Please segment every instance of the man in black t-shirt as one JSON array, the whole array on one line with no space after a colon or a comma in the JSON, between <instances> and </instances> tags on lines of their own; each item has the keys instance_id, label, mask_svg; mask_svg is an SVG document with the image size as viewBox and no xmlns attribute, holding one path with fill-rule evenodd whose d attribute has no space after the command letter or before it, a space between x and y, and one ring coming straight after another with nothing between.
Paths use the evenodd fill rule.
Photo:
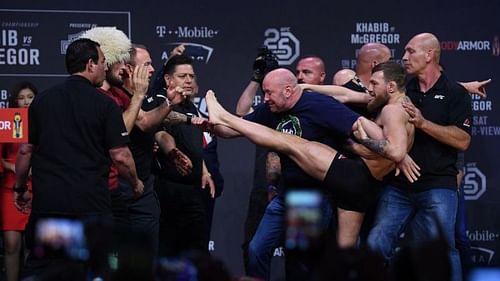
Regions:
<instances>
[{"instance_id":1,"label":"man in black t-shirt","mask_svg":"<svg viewBox=\"0 0 500 281\"><path fill-rule=\"evenodd\" d=\"M103 220L108 222L111 217L107 177L112 160L122 175L136 188L142 188L143 183L138 179L131 153L127 146L129 140L118 106L110 99L99 92L96 87L101 85L105 77L106 65L105 58L97 43L88 39L78 39L68 46L66 57L67 71L72 75L61 84L51 88L37 96L29 108L29 143L22 146L16 164L16 184L14 189L18 208L23 209L29 207L30 199L25 187L30 169L32 167L33 195L32 215L28 232L33 231L34 224L42 217L68 217L88 221ZM60 267L59 259L46 258L38 259L30 255L26 267L26 273L40 276L40 267L44 271L64 269Z\"/></svg>"},{"instance_id":2,"label":"man in black t-shirt","mask_svg":"<svg viewBox=\"0 0 500 281\"><path fill-rule=\"evenodd\" d=\"M194 250L202 252L208 252L207 219L204 199L210 193L213 198L213 182L203 160L203 133L197 128L188 124L169 125L165 124L163 130L158 131L155 136L163 153L159 152L159 159L163 164L158 173L155 189L158 194L162 211L160 225L160 254L166 256L177 256L187 251ZM168 89L178 88L179 91L168 91L167 98L172 102L178 104L172 109L177 112L197 117L197 109L190 99L195 91L196 85L192 59L184 55L173 55L164 66L164 78ZM190 173L181 173L166 159L176 151L180 151L188 157L191 163ZM208 185L211 190L201 189Z\"/></svg>"}]
</instances>

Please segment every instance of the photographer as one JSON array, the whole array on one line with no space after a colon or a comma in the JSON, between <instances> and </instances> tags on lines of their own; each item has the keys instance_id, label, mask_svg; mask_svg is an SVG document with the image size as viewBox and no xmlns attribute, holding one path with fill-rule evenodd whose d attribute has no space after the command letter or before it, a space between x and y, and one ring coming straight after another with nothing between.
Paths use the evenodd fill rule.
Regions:
<instances>
[{"instance_id":1,"label":"photographer","mask_svg":"<svg viewBox=\"0 0 500 281\"><path fill-rule=\"evenodd\" d=\"M265 46L259 48L257 56L253 64L253 70L251 80L241 95L238 101L236 109L236 115L243 116L253 111L252 106L258 106L261 102L261 100L254 102L257 93L260 88L265 75L269 72L279 67L279 64L276 56Z\"/></svg>"}]
</instances>

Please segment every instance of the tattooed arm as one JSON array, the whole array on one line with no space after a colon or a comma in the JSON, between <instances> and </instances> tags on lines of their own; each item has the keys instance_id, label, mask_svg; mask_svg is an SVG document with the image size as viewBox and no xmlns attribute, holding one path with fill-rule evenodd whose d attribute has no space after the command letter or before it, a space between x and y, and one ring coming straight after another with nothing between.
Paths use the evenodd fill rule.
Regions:
<instances>
[{"instance_id":1,"label":"tattooed arm","mask_svg":"<svg viewBox=\"0 0 500 281\"><path fill-rule=\"evenodd\" d=\"M377 139L372 137L366 133L363 123L359 119L357 129L355 133L356 138L364 145L373 151L388 159L392 160L395 162L399 162L404 159L408 149L408 133L406 127L408 116L399 105L386 105L380 114L379 121L382 127L384 138Z\"/></svg>"},{"instance_id":2,"label":"tattooed arm","mask_svg":"<svg viewBox=\"0 0 500 281\"><path fill-rule=\"evenodd\" d=\"M281 175L281 167L280 158L276 152L268 152L266 159L266 183L268 184L267 191L268 203L278 194L278 190L277 186L278 186Z\"/></svg>"},{"instance_id":3,"label":"tattooed arm","mask_svg":"<svg viewBox=\"0 0 500 281\"><path fill-rule=\"evenodd\" d=\"M266 163L266 180L267 184L275 185L275 187L278 183L281 176L281 166L280 159L277 153L275 152L270 152L267 154Z\"/></svg>"},{"instance_id":4,"label":"tattooed arm","mask_svg":"<svg viewBox=\"0 0 500 281\"><path fill-rule=\"evenodd\" d=\"M166 117L163 122L171 125L186 124L188 118L186 114L181 113L174 111L170 111L170 112Z\"/></svg>"}]
</instances>

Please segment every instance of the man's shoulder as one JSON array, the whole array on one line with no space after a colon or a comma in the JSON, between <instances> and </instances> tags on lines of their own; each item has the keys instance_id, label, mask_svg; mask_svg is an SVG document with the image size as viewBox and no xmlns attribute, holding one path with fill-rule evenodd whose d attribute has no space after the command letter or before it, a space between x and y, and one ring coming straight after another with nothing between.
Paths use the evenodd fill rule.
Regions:
<instances>
[{"instance_id":1,"label":"man's shoulder","mask_svg":"<svg viewBox=\"0 0 500 281\"><path fill-rule=\"evenodd\" d=\"M405 86L407 91L410 90L414 90L418 89L418 77L413 75L409 75L406 77Z\"/></svg>"},{"instance_id":2,"label":"man's shoulder","mask_svg":"<svg viewBox=\"0 0 500 281\"><path fill-rule=\"evenodd\" d=\"M331 97L314 91L304 91L302 95L305 100L318 101L329 100L333 99Z\"/></svg>"},{"instance_id":3,"label":"man's shoulder","mask_svg":"<svg viewBox=\"0 0 500 281\"><path fill-rule=\"evenodd\" d=\"M387 117L390 119L395 119L395 117L406 116L408 115L402 106L401 103L397 102L399 103L393 103L385 105L380 112L379 116L382 117Z\"/></svg>"},{"instance_id":4,"label":"man's shoulder","mask_svg":"<svg viewBox=\"0 0 500 281\"><path fill-rule=\"evenodd\" d=\"M444 90L449 93L456 94L468 94L466 89L459 83L455 80L450 78L444 73L443 72L438 82L440 83L440 87Z\"/></svg>"},{"instance_id":5,"label":"man's shoulder","mask_svg":"<svg viewBox=\"0 0 500 281\"><path fill-rule=\"evenodd\" d=\"M267 124L268 121L273 120L277 118L278 114L271 112L268 104L266 103L261 103L260 105L255 108L252 112L247 114L242 117L243 118L250 121L255 122L262 124Z\"/></svg>"},{"instance_id":6,"label":"man's shoulder","mask_svg":"<svg viewBox=\"0 0 500 281\"><path fill-rule=\"evenodd\" d=\"M297 105L302 106L311 106L316 110L322 107L326 107L330 106L334 104L338 104L339 102L334 98L317 92L313 92L307 91L302 94L302 96L297 104Z\"/></svg>"},{"instance_id":7,"label":"man's shoulder","mask_svg":"<svg viewBox=\"0 0 500 281\"><path fill-rule=\"evenodd\" d=\"M185 114L192 114L197 115L197 109L193 102L189 101L191 100L187 100L182 103L174 106L173 109L174 111Z\"/></svg>"}]
</instances>

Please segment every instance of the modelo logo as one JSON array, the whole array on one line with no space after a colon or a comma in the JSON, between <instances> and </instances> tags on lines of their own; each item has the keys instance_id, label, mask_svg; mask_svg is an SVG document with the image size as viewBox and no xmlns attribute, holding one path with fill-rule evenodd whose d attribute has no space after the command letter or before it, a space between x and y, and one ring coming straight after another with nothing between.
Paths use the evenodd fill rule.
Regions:
<instances>
[{"instance_id":1,"label":"modelo logo","mask_svg":"<svg viewBox=\"0 0 500 281\"><path fill-rule=\"evenodd\" d=\"M65 55L68 47L71 43L79 38L84 32L85 34L85 30L77 33L67 35L67 40L61 40L60 43L60 51L62 55Z\"/></svg>"},{"instance_id":2,"label":"modelo logo","mask_svg":"<svg viewBox=\"0 0 500 281\"><path fill-rule=\"evenodd\" d=\"M464 196L465 200L477 200L486 192L487 188L487 181L486 177L476 165L476 163L468 163L465 169L464 184Z\"/></svg>"},{"instance_id":3,"label":"modelo logo","mask_svg":"<svg viewBox=\"0 0 500 281\"><path fill-rule=\"evenodd\" d=\"M280 29L276 28L269 28L265 30L264 34L265 38L264 43L278 58L279 65L290 65L299 57L300 53L300 42L291 32L289 27L281 27Z\"/></svg>"},{"instance_id":4,"label":"modelo logo","mask_svg":"<svg viewBox=\"0 0 500 281\"><path fill-rule=\"evenodd\" d=\"M473 263L477 265L489 265L491 262L496 252L492 250L487 248L479 247L471 247L471 258Z\"/></svg>"}]
</instances>

